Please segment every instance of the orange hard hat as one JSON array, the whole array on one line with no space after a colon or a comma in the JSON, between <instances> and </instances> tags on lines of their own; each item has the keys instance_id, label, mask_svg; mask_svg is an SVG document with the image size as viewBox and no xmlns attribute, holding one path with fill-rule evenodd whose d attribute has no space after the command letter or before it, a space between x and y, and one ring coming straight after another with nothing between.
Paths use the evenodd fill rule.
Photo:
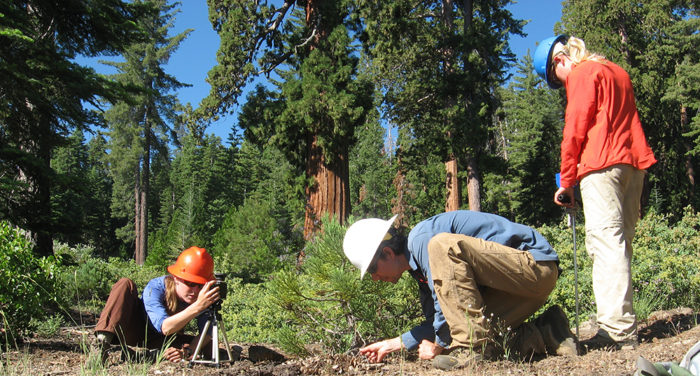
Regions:
<instances>
[{"instance_id":1,"label":"orange hard hat","mask_svg":"<svg viewBox=\"0 0 700 376\"><path fill-rule=\"evenodd\" d=\"M174 264L169 266L167 270L173 275L187 281L202 284L214 279L214 266L212 256L203 248L193 246L181 252Z\"/></svg>"}]
</instances>

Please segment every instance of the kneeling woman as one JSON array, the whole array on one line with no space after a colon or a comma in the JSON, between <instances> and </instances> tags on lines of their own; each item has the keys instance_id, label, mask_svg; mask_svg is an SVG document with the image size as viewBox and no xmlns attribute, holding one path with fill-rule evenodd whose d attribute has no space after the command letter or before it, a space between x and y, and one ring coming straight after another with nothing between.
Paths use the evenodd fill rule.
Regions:
<instances>
[{"instance_id":1,"label":"kneeling woman","mask_svg":"<svg viewBox=\"0 0 700 376\"><path fill-rule=\"evenodd\" d=\"M153 279L145 286L141 299L133 281L127 278L120 279L113 287L95 329L101 354L101 361L106 361L107 351L111 344L145 347L149 349L160 349L166 344L170 346L164 351L164 358L173 362L188 358L190 349L194 349L199 338L182 334L183 328L197 316L200 335L206 323L208 315L202 313L219 299L219 287L214 287L213 258L202 248L192 247L183 251L178 257L175 263L167 268L170 274Z\"/></svg>"}]
</instances>

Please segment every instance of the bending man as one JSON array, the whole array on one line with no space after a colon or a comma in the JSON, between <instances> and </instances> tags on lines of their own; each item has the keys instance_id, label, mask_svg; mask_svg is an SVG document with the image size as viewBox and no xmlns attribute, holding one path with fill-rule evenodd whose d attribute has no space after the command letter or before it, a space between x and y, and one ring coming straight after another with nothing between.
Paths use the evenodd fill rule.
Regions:
<instances>
[{"instance_id":1,"label":"bending man","mask_svg":"<svg viewBox=\"0 0 700 376\"><path fill-rule=\"evenodd\" d=\"M576 354L576 346L565 316L559 307L554 306L533 324L521 325L545 303L558 278L558 255L542 235L527 226L511 222L497 215L470 211L454 211L437 215L421 222L412 229L407 238L391 227L396 216L387 221L373 218L357 221L347 231L343 244L345 255L361 272L361 277L368 272L374 280L396 283L404 272L408 272L419 284L421 305L426 321L398 337L371 344L359 350L372 362L380 362L387 354L401 349L418 350L421 359L435 359L433 363L437 368L448 369L464 365L476 352L488 356L490 347L487 341L494 323L499 322L502 327L518 328L515 342L516 350L523 354L541 353ZM457 348L467 349L466 356L442 356L447 348L451 351Z\"/></svg>"}]
</instances>

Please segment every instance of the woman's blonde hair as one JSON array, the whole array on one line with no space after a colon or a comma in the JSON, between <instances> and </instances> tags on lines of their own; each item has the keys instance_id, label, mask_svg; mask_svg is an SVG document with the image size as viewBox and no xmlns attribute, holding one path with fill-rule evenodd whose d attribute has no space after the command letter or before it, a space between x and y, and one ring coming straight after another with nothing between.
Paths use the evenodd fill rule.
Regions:
<instances>
[{"instance_id":1,"label":"woman's blonde hair","mask_svg":"<svg viewBox=\"0 0 700 376\"><path fill-rule=\"evenodd\" d=\"M605 60L605 57L599 54L588 51L583 40L572 36L568 40L567 42L560 51L555 52L552 57L554 57L559 54L563 54L569 57L574 64L578 64L584 61L592 60L593 61L601 61Z\"/></svg>"},{"instance_id":2,"label":"woman's blonde hair","mask_svg":"<svg viewBox=\"0 0 700 376\"><path fill-rule=\"evenodd\" d=\"M171 316L175 314L177 310L178 304L178 300L176 290L175 282L172 276L169 275L165 277L165 290L166 310L169 316Z\"/></svg>"}]
</instances>

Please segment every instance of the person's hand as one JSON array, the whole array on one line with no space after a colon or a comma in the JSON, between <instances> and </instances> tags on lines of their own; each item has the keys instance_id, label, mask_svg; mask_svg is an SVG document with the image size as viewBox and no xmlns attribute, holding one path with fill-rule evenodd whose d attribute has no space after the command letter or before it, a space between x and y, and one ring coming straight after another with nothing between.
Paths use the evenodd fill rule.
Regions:
<instances>
[{"instance_id":1,"label":"person's hand","mask_svg":"<svg viewBox=\"0 0 700 376\"><path fill-rule=\"evenodd\" d=\"M560 187L556 192L554 195L554 201L557 205L562 206L569 208L574 208L574 191L573 187L566 188L562 187ZM563 195L569 197L568 203L564 203L559 200L559 197Z\"/></svg>"},{"instance_id":2,"label":"person's hand","mask_svg":"<svg viewBox=\"0 0 700 376\"><path fill-rule=\"evenodd\" d=\"M377 363L382 361L386 355L390 353L401 349L402 345L399 337L394 338L390 339L371 344L360 349L360 353L366 357L370 363Z\"/></svg>"},{"instance_id":3,"label":"person's hand","mask_svg":"<svg viewBox=\"0 0 700 376\"><path fill-rule=\"evenodd\" d=\"M420 359L427 360L432 359L436 356L442 353L444 349L443 347L435 343L425 339L419 344L418 353Z\"/></svg>"},{"instance_id":4,"label":"person's hand","mask_svg":"<svg viewBox=\"0 0 700 376\"><path fill-rule=\"evenodd\" d=\"M171 362L179 362L183 360L187 360L189 356L189 348L187 344L181 349L173 347L167 348L164 353L163 358Z\"/></svg>"},{"instance_id":5,"label":"person's hand","mask_svg":"<svg viewBox=\"0 0 700 376\"><path fill-rule=\"evenodd\" d=\"M206 309L210 306L218 301L220 297L219 290L219 286L212 287L216 281L212 280L207 282L202 288L199 293L197 300L194 304L199 307L198 312L204 311Z\"/></svg>"}]
</instances>

